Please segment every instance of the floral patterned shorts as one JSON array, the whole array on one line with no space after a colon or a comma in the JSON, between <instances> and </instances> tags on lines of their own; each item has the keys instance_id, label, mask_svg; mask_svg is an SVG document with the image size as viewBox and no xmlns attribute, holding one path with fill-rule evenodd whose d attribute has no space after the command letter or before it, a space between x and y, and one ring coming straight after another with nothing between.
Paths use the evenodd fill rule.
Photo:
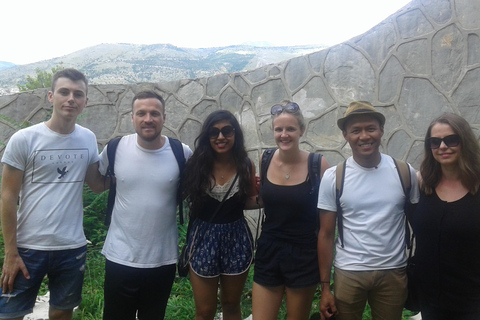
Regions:
<instances>
[{"instance_id":1,"label":"floral patterned shorts","mask_svg":"<svg viewBox=\"0 0 480 320\"><path fill-rule=\"evenodd\" d=\"M216 277L220 275L236 275L241 274L248 270L253 261L253 239L247 223L244 218L233 222L224 224L215 224L196 219L193 223L189 236L188 243L190 248L193 242L193 255L190 264L193 271L198 275L202 277Z\"/></svg>"}]
</instances>

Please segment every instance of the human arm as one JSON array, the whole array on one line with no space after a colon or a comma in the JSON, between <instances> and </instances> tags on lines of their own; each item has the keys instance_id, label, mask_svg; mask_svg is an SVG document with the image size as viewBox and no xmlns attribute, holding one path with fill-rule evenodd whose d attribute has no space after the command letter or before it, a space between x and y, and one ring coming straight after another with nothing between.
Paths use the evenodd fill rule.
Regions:
<instances>
[{"instance_id":1,"label":"human arm","mask_svg":"<svg viewBox=\"0 0 480 320\"><path fill-rule=\"evenodd\" d=\"M263 205L259 197L259 178L256 174L255 169L253 162L251 162L251 186L252 193L247 199L244 209L248 210L261 208Z\"/></svg>"},{"instance_id":2,"label":"human arm","mask_svg":"<svg viewBox=\"0 0 480 320\"><path fill-rule=\"evenodd\" d=\"M328 162L325 157L322 156L321 165L321 176L322 178L324 174L327 169L330 168L330 164Z\"/></svg>"},{"instance_id":3,"label":"human arm","mask_svg":"<svg viewBox=\"0 0 480 320\"><path fill-rule=\"evenodd\" d=\"M105 177L101 175L101 174L99 170L99 163L98 161L88 166L85 178L85 181L90 188L94 193L100 193L108 189L110 185L110 179L105 179Z\"/></svg>"},{"instance_id":4,"label":"human arm","mask_svg":"<svg viewBox=\"0 0 480 320\"><path fill-rule=\"evenodd\" d=\"M87 171L85 175L85 183L89 186L92 191L96 193L100 193L110 188L110 179L105 179L105 178L100 172L98 166L99 166L99 162L98 161L88 166Z\"/></svg>"},{"instance_id":5,"label":"human arm","mask_svg":"<svg viewBox=\"0 0 480 320\"><path fill-rule=\"evenodd\" d=\"M320 311L326 319L328 319L337 313L334 297L331 292L330 283L330 276L333 262L334 252L335 233L336 221L336 212L323 210L319 210L320 222L320 231L319 229L317 248L320 274L321 288L321 298L319 307Z\"/></svg>"},{"instance_id":6,"label":"human arm","mask_svg":"<svg viewBox=\"0 0 480 320\"><path fill-rule=\"evenodd\" d=\"M4 164L2 176L1 195L1 220L3 236L5 247L5 256L0 281L3 288L3 293L8 293L13 291L13 287L14 279L20 270L26 278L30 278L28 271L22 259L19 255L17 247L17 206L19 195L23 180L23 171L15 168L7 164Z\"/></svg>"}]
</instances>

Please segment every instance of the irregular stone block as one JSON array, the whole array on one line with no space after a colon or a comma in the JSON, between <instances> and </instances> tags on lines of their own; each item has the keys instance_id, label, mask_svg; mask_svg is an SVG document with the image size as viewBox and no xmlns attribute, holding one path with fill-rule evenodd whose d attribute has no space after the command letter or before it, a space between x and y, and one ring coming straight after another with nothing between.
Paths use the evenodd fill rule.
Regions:
<instances>
[{"instance_id":1,"label":"irregular stone block","mask_svg":"<svg viewBox=\"0 0 480 320\"><path fill-rule=\"evenodd\" d=\"M383 103L391 103L396 98L401 87L402 82L405 71L400 63L396 57L392 56L388 61L385 66L381 71L379 77L379 101Z\"/></svg>"},{"instance_id":2,"label":"irregular stone block","mask_svg":"<svg viewBox=\"0 0 480 320\"><path fill-rule=\"evenodd\" d=\"M397 23L399 30L400 34L402 38L407 39L420 36L425 35L433 31L434 29L432 25L419 9L415 9L402 14L397 17Z\"/></svg>"},{"instance_id":3,"label":"irregular stone block","mask_svg":"<svg viewBox=\"0 0 480 320\"><path fill-rule=\"evenodd\" d=\"M367 58L357 50L348 45L343 44L333 47L328 54L325 63L325 76L331 91L334 95L335 100L340 102L346 104L354 100L359 100L374 101L375 84L376 82L375 73Z\"/></svg>"},{"instance_id":4,"label":"irregular stone block","mask_svg":"<svg viewBox=\"0 0 480 320\"><path fill-rule=\"evenodd\" d=\"M454 110L444 95L433 86L429 80L413 78L406 78L403 85L397 109L405 116L407 126L413 134L420 137L424 135L432 119L444 112L453 112Z\"/></svg>"},{"instance_id":5,"label":"irregular stone block","mask_svg":"<svg viewBox=\"0 0 480 320\"><path fill-rule=\"evenodd\" d=\"M475 33L473 33L468 35L468 64L469 66L480 63L480 42L479 35Z\"/></svg>"},{"instance_id":6,"label":"irregular stone block","mask_svg":"<svg viewBox=\"0 0 480 320\"><path fill-rule=\"evenodd\" d=\"M388 22L384 22L378 25L373 28L368 32L362 35L357 42L357 45L368 53L369 56L372 60L375 65L378 66L382 65L388 54L392 49L397 41L397 37L394 24L389 21Z\"/></svg>"},{"instance_id":7,"label":"irregular stone block","mask_svg":"<svg viewBox=\"0 0 480 320\"><path fill-rule=\"evenodd\" d=\"M293 92L303 84L310 76L310 71L306 60L304 56L292 59L287 63L284 73L287 85L289 89Z\"/></svg>"},{"instance_id":8,"label":"irregular stone block","mask_svg":"<svg viewBox=\"0 0 480 320\"><path fill-rule=\"evenodd\" d=\"M452 15L452 9L449 0L420 0L428 17L434 21L439 24L445 24L451 19Z\"/></svg>"},{"instance_id":9,"label":"irregular stone block","mask_svg":"<svg viewBox=\"0 0 480 320\"><path fill-rule=\"evenodd\" d=\"M462 33L453 24L436 33L432 40L432 75L436 82L443 87L444 91L451 91L456 83L462 72L463 66L467 65L464 59L467 48Z\"/></svg>"},{"instance_id":10,"label":"irregular stone block","mask_svg":"<svg viewBox=\"0 0 480 320\"><path fill-rule=\"evenodd\" d=\"M480 14L480 2L477 0L454 0L455 8L458 21L465 29L476 29L480 28L480 22L479 18Z\"/></svg>"},{"instance_id":11,"label":"irregular stone block","mask_svg":"<svg viewBox=\"0 0 480 320\"><path fill-rule=\"evenodd\" d=\"M418 39L420 40L415 40L404 43L398 46L397 51L397 56L402 64L409 71L414 74L419 75L426 75L429 73L430 67L428 63L429 59L428 41L425 39Z\"/></svg>"}]
</instances>

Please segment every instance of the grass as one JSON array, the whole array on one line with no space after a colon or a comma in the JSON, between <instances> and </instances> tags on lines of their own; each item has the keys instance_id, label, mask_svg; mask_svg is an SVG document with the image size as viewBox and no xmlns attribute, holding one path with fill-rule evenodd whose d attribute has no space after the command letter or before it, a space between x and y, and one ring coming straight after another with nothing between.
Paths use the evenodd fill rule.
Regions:
<instances>
[{"instance_id":1,"label":"grass","mask_svg":"<svg viewBox=\"0 0 480 320\"><path fill-rule=\"evenodd\" d=\"M107 192L99 195L95 195L87 188L84 189L84 226L87 239L92 242L88 246L88 250L83 291L83 300L81 304L74 314L74 320L97 320L102 318L103 308L103 298L104 266L105 260L101 252L107 229L104 225L104 212L106 205ZM167 305L166 316L166 320L185 320L194 318L194 305L192 289L188 278L181 278L177 276L174 282L169 300ZM253 268L251 268L242 296L242 313L243 319L251 315L252 298ZM318 289L312 304L311 319L319 319L318 314L318 305L320 298L320 293ZM186 229L186 225L179 225L180 246L185 242ZM286 309L285 302L283 302L280 311L278 319L286 319ZM367 305L363 318L365 320L371 319L370 309ZM4 250L3 237L0 232L0 253L3 258ZM46 279L42 286L40 294L44 294L48 289L48 283ZM406 320L414 314L405 309L402 320ZM220 312L220 304L218 304L218 311Z\"/></svg>"}]
</instances>

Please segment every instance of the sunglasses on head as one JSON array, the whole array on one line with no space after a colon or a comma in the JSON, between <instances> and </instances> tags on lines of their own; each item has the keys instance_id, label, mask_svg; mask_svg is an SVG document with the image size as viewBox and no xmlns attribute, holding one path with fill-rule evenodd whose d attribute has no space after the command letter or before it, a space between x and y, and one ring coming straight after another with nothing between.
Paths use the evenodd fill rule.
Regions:
<instances>
[{"instance_id":1,"label":"sunglasses on head","mask_svg":"<svg viewBox=\"0 0 480 320\"><path fill-rule=\"evenodd\" d=\"M274 105L271 109L271 115L277 115L281 114L284 110L288 113L295 113L299 111L299 107L298 104L291 102L293 103L288 103L288 104L284 106L282 105Z\"/></svg>"},{"instance_id":2,"label":"sunglasses on head","mask_svg":"<svg viewBox=\"0 0 480 320\"><path fill-rule=\"evenodd\" d=\"M223 136L223 137L227 138L231 137L235 134L235 130L233 126L227 125L229 126L225 126L220 129L215 127L210 128L208 132L209 137L212 139L216 139L219 135L221 132Z\"/></svg>"},{"instance_id":3,"label":"sunglasses on head","mask_svg":"<svg viewBox=\"0 0 480 320\"><path fill-rule=\"evenodd\" d=\"M452 134L454 135L449 135L443 138L433 137L428 138L427 140L429 145L431 149L438 149L443 141L446 146L449 147L455 147L459 145L460 143L460 136L457 134Z\"/></svg>"}]
</instances>

